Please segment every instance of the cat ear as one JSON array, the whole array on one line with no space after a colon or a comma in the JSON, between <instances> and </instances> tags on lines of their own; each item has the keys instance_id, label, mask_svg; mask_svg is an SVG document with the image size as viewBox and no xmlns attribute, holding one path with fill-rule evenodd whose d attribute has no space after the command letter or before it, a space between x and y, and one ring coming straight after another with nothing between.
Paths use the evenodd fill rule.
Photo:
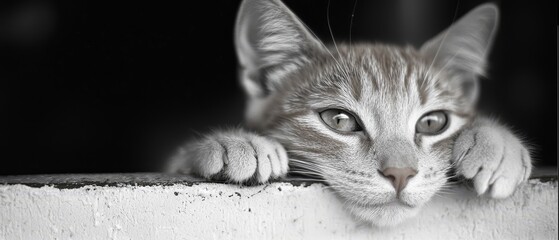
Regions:
<instances>
[{"instance_id":1,"label":"cat ear","mask_svg":"<svg viewBox=\"0 0 559 240\"><path fill-rule=\"evenodd\" d=\"M241 4L237 18L235 33L235 43L237 55L240 63L240 77L243 86L250 97L263 97L273 90L283 74L297 67L305 61L306 54L310 53L312 49L320 49L323 45L310 33L302 22L279 0L245 0Z\"/></svg>"},{"instance_id":2,"label":"cat ear","mask_svg":"<svg viewBox=\"0 0 559 240\"><path fill-rule=\"evenodd\" d=\"M475 101L477 97L477 75L485 75L486 59L487 55L490 50L497 29L498 17L499 13L497 7L493 4L489 3L479 6L472 10L447 29L432 39L428 41L421 47L420 52L434 65L448 72L454 77L461 80L460 85L465 95Z\"/></svg>"}]
</instances>

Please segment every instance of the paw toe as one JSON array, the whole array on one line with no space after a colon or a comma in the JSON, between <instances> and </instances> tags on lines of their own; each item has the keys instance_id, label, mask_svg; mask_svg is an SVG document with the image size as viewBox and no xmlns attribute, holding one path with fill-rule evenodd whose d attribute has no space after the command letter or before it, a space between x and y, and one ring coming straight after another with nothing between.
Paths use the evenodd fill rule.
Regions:
<instances>
[{"instance_id":1,"label":"paw toe","mask_svg":"<svg viewBox=\"0 0 559 240\"><path fill-rule=\"evenodd\" d=\"M522 149L522 159L523 167L522 169L523 173L521 182L526 181L529 179L532 170L531 157L528 150L526 149Z\"/></svg>"},{"instance_id":2,"label":"paw toe","mask_svg":"<svg viewBox=\"0 0 559 240\"><path fill-rule=\"evenodd\" d=\"M486 170L493 170L497 168L501 161L504 151L504 147L500 135L494 131L489 130L485 131L480 130L473 134L471 145L463 154L463 158L460 160L458 168L464 177L470 179L475 177L482 168ZM457 141L457 145L463 145L463 143Z\"/></svg>"},{"instance_id":3,"label":"paw toe","mask_svg":"<svg viewBox=\"0 0 559 240\"><path fill-rule=\"evenodd\" d=\"M489 186L489 181L492 175L492 171L481 169L473 179L473 181L474 187L478 195L480 195L484 194L487 190Z\"/></svg>"},{"instance_id":4,"label":"paw toe","mask_svg":"<svg viewBox=\"0 0 559 240\"><path fill-rule=\"evenodd\" d=\"M288 162L288 158L287 153L285 149L281 144L277 143L275 143L276 147L275 150L277 157L279 161L280 167L280 174L282 175L287 174L287 173L289 169Z\"/></svg>"},{"instance_id":5,"label":"paw toe","mask_svg":"<svg viewBox=\"0 0 559 240\"><path fill-rule=\"evenodd\" d=\"M220 172L224 168L224 164L223 160L224 156L224 148L215 140L210 139L203 142L196 147L195 155L196 161L196 169L198 173L204 177L208 178Z\"/></svg>"},{"instance_id":6,"label":"paw toe","mask_svg":"<svg viewBox=\"0 0 559 240\"><path fill-rule=\"evenodd\" d=\"M226 146L226 157L228 160L226 161L225 174L230 178L228 179L237 182L242 182L252 177L256 171L257 163L255 150L247 142L237 141L229 141L225 144Z\"/></svg>"},{"instance_id":7,"label":"paw toe","mask_svg":"<svg viewBox=\"0 0 559 240\"><path fill-rule=\"evenodd\" d=\"M491 185L490 196L493 198L499 199L503 199L509 197L514 191L516 187L515 181L511 181L511 180L504 177L500 177Z\"/></svg>"},{"instance_id":8,"label":"paw toe","mask_svg":"<svg viewBox=\"0 0 559 240\"><path fill-rule=\"evenodd\" d=\"M264 143L261 138L257 138L250 141L256 153L257 166L256 171L256 180L260 183L267 182L270 177L272 173L272 166L270 160L270 152L272 152L272 148L267 144L262 144Z\"/></svg>"}]
</instances>

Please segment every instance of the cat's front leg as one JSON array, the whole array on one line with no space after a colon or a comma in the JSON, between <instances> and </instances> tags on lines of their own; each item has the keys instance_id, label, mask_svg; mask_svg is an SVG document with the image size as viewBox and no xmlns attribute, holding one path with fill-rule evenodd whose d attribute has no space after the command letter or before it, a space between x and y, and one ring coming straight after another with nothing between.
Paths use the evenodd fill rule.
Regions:
<instances>
[{"instance_id":1,"label":"cat's front leg","mask_svg":"<svg viewBox=\"0 0 559 240\"><path fill-rule=\"evenodd\" d=\"M510 130L496 122L486 118L477 118L470 127L466 129L460 134L455 143L453 150L453 159L456 166L457 173L468 179L472 180L476 192L480 195L485 193L494 198L505 198L511 195L515 190L519 184L525 181L529 178L531 171L531 159L529 151L517 136L514 135Z\"/></svg>"},{"instance_id":2,"label":"cat's front leg","mask_svg":"<svg viewBox=\"0 0 559 240\"><path fill-rule=\"evenodd\" d=\"M273 139L245 131L241 130L226 131L218 132L203 136L200 140L190 142L179 149L178 153L171 159L167 168L167 172L178 172L198 175L208 179L212 179L228 181L238 183L245 183L250 182L263 183L269 181L267 180L284 176L288 170L288 159L287 154L282 145Z\"/></svg>"}]
</instances>

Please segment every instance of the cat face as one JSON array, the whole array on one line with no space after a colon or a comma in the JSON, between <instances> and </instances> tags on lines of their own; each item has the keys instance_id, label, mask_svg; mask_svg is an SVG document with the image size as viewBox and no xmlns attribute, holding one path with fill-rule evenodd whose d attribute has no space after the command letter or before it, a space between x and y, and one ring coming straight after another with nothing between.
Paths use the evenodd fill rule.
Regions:
<instances>
[{"instance_id":1,"label":"cat face","mask_svg":"<svg viewBox=\"0 0 559 240\"><path fill-rule=\"evenodd\" d=\"M287 7L278 1L244 1L241 7L237 24L236 45L241 67L241 80L249 96L246 120L250 126L268 134L282 143L288 151L292 171L324 179L340 197L349 211L359 219L378 225L394 225L414 215L446 182L447 172L451 166L452 145L459 132L473 118L477 87L476 74L482 73L486 51L490 44L497 17L495 6L487 5L476 9L418 50L411 47L365 44L327 47L311 35ZM388 173L390 169L407 170L406 174L401 176ZM463 39L469 35L473 39Z\"/></svg>"},{"instance_id":2,"label":"cat face","mask_svg":"<svg viewBox=\"0 0 559 240\"><path fill-rule=\"evenodd\" d=\"M270 125L265 128L288 149L291 160L291 167L295 172L299 169L314 173L325 179L336 191L354 214L379 225L398 223L404 217L410 216L445 184L454 137L469 119L471 106L462 105L460 91L454 91L427 72L428 65L414 49L402 49L385 46L353 46L340 48L340 57L335 59L328 55L318 56L300 69L285 76L286 84L280 88L283 93L269 109L274 113ZM420 173L409 179L406 187L398 194L391 181L380 172L390 166L395 167L409 167ZM430 116L434 112L441 112L447 119L436 132L424 134L416 132L422 118Z\"/></svg>"}]
</instances>

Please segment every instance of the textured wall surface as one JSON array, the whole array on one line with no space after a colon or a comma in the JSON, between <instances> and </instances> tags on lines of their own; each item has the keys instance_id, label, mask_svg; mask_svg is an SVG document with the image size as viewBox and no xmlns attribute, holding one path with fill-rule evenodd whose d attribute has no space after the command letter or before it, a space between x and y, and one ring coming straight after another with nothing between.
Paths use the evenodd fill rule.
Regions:
<instances>
[{"instance_id":1,"label":"textured wall surface","mask_svg":"<svg viewBox=\"0 0 559 240\"><path fill-rule=\"evenodd\" d=\"M78 175L67 178L58 176L31 177L15 179L0 178L0 239L558 239L558 192L556 179L532 179L507 200L492 200L478 197L465 187L457 187L453 192L436 197L422 211L419 216L393 228L380 229L357 223L347 214L334 194L326 186L316 183L279 182L261 186L245 187L214 183L180 181L154 177L147 180L139 175L129 175L123 178L115 175Z\"/></svg>"}]
</instances>

